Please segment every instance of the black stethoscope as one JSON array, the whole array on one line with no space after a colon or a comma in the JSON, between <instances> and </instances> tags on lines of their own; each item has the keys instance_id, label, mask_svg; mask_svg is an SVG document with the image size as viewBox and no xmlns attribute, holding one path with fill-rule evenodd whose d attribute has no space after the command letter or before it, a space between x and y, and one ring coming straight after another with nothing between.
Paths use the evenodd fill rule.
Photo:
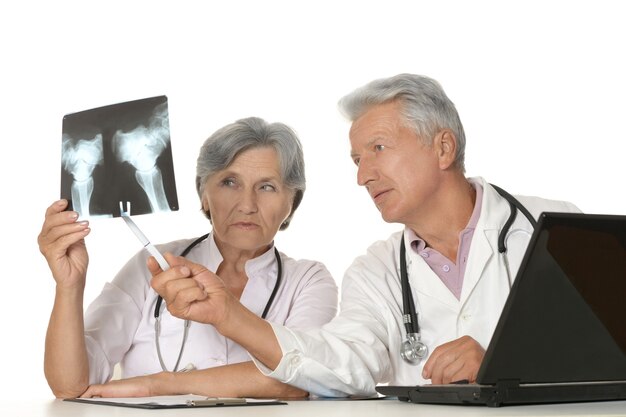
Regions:
<instances>
[{"instance_id":1,"label":"black stethoscope","mask_svg":"<svg viewBox=\"0 0 626 417\"><path fill-rule=\"evenodd\" d=\"M161 316L160 316L163 299L160 295L157 298L154 312L155 322L155 341L158 358L162 369L166 372L168 371L163 359L161 352L159 340L161 328ZM274 252L278 268L277 273L277 278L272 292L268 300L261 316L264 320L265 319L276 295L282 278L282 264L279 252L275 247ZM188 335L188 330L190 326L190 320L184 320L184 332L180 350L174 367L173 372L177 372L182 356ZM208 233L195 240L182 251L180 256L185 257L191 250L208 237L210 233ZM194 365L188 365L188 367L192 366Z\"/></svg>"},{"instance_id":2,"label":"black stethoscope","mask_svg":"<svg viewBox=\"0 0 626 417\"><path fill-rule=\"evenodd\" d=\"M403 360L409 364L414 365L418 365L428 354L428 348L421 340L421 336L417 314L408 278L406 259L406 252L403 233L401 240L400 251L400 274L401 288L403 300L403 320L406 332L406 339L401 343L400 353ZM505 243L506 237L517 215L517 210L521 211L529 221L533 228L536 228L537 222L527 209L514 197L499 187L492 184L491 185L509 204L511 212L498 237L498 250L500 254L503 254L510 282L510 273L507 256L506 257L507 248Z\"/></svg>"}]
</instances>

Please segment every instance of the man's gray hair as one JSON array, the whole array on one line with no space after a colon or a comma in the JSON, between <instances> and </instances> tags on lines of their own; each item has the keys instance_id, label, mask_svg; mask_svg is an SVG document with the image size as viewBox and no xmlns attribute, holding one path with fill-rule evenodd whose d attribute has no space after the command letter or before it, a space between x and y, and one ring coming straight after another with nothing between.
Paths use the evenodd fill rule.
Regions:
<instances>
[{"instance_id":1,"label":"man's gray hair","mask_svg":"<svg viewBox=\"0 0 626 417\"><path fill-rule=\"evenodd\" d=\"M355 90L341 99L339 103L340 110L352 123L373 106L389 102L396 101L401 103L403 117L418 136L426 145L430 146L436 134L442 129L447 128L453 132L457 140L457 150L454 163L464 172L465 146L466 142L464 130L457 111L452 101L448 98L440 84L436 81L425 76L410 74L400 74L393 77L375 80Z\"/></svg>"},{"instance_id":2,"label":"man's gray hair","mask_svg":"<svg viewBox=\"0 0 626 417\"><path fill-rule=\"evenodd\" d=\"M306 186L305 170L303 153L301 144L295 132L285 124L279 123L269 123L258 117L241 119L218 130L207 139L201 147L197 161L196 178L196 189L201 200L208 177L228 167L240 153L250 149L270 147L276 150L279 160L281 177L287 187L295 191L294 201L289 216L281 226L279 230L284 230L289 224L295 211L301 202ZM210 213L205 214L210 220Z\"/></svg>"}]
</instances>

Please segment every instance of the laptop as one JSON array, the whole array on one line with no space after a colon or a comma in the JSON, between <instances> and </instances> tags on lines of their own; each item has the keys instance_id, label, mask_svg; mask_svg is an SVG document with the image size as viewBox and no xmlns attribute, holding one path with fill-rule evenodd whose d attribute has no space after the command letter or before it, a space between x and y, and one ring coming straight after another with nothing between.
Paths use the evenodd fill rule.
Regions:
<instances>
[{"instance_id":1,"label":"laptop","mask_svg":"<svg viewBox=\"0 0 626 417\"><path fill-rule=\"evenodd\" d=\"M410 386L377 386L377 391L381 394L416 403L455 404L479 404L494 407L503 405L615 400L626 399L626 216L561 213L542 213L527 249L478 373L476 383Z\"/></svg>"}]
</instances>

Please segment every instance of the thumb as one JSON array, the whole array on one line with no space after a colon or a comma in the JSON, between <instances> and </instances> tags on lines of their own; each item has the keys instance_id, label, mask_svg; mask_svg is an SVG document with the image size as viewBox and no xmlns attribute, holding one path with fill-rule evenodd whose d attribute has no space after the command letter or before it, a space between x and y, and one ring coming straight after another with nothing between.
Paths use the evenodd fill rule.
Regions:
<instances>
[{"instance_id":1,"label":"thumb","mask_svg":"<svg viewBox=\"0 0 626 417\"><path fill-rule=\"evenodd\" d=\"M166 251L163 256L167 262L170 267L176 267L174 266L184 265L186 260L185 258L176 256ZM147 261L147 266L152 276L154 276L164 272L160 266L157 260L152 256L150 256Z\"/></svg>"},{"instance_id":2,"label":"thumb","mask_svg":"<svg viewBox=\"0 0 626 417\"><path fill-rule=\"evenodd\" d=\"M207 285L211 285L213 281L216 277L219 281L219 277L210 271L203 265L191 261L186 258L167 253L163 255L172 268L177 268L185 276L192 278L204 289Z\"/></svg>"},{"instance_id":3,"label":"thumb","mask_svg":"<svg viewBox=\"0 0 626 417\"><path fill-rule=\"evenodd\" d=\"M191 263L191 264L184 265L189 268L191 272L191 276L197 283L205 292L214 292L217 290L221 290L225 288L224 283L220 277L211 271L207 269L201 265Z\"/></svg>"}]
</instances>

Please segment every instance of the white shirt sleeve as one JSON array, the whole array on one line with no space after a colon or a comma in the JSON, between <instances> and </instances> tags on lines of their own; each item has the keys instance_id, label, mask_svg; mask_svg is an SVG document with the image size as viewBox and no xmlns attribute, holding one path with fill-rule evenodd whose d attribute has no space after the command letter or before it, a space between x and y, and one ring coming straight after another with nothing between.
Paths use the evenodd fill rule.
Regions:
<instances>
[{"instance_id":1,"label":"white shirt sleeve","mask_svg":"<svg viewBox=\"0 0 626 417\"><path fill-rule=\"evenodd\" d=\"M260 370L267 375L305 390L315 395L333 397L351 395L374 395L376 383L388 380L391 374L391 364L389 358L387 342L388 336L388 324L391 317L384 294L369 279L365 279L361 274L365 269L358 258L343 278L342 292L341 313L333 320L321 328L301 331L274 324L272 326L284 355L274 372L254 359ZM385 267L379 263L378 268ZM367 269L373 270L370 264Z\"/></svg>"},{"instance_id":2,"label":"white shirt sleeve","mask_svg":"<svg viewBox=\"0 0 626 417\"><path fill-rule=\"evenodd\" d=\"M147 270L145 265L146 257L145 253L139 252L119 271L112 283L106 283L101 293L90 305L85 313L85 339L89 362L89 384L103 383L109 380L112 376L115 364L120 362L133 343L133 339L142 317L142 310L149 286L147 279Z\"/></svg>"}]
</instances>

